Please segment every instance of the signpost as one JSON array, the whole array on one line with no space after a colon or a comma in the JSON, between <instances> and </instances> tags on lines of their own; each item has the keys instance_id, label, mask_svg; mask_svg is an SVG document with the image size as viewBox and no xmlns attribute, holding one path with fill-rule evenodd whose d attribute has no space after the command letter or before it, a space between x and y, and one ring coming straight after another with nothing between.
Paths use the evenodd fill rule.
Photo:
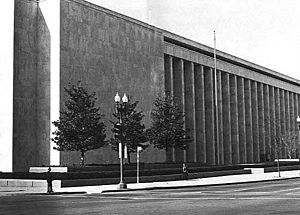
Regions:
<instances>
[{"instance_id":1,"label":"signpost","mask_svg":"<svg viewBox=\"0 0 300 215\"><path fill-rule=\"evenodd\" d=\"M141 146L137 146L137 183L139 183L139 155L142 150L142 147Z\"/></svg>"}]
</instances>

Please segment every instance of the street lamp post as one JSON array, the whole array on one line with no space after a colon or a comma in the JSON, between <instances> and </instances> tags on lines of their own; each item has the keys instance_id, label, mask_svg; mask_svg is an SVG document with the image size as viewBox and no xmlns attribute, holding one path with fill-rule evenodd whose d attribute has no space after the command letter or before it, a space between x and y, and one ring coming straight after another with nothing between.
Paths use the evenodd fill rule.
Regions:
<instances>
[{"instance_id":1,"label":"street lamp post","mask_svg":"<svg viewBox=\"0 0 300 215\"><path fill-rule=\"evenodd\" d=\"M299 145L298 146L299 148L300 142L300 117L299 114L296 120L297 121L298 133Z\"/></svg>"},{"instance_id":2,"label":"street lamp post","mask_svg":"<svg viewBox=\"0 0 300 215\"><path fill-rule=\"evenodd\" d=\"M123 119L123 114L125 113L126 109L126 105L128 101L128 98L124 92L124 96L122 98L122 102L119 95L117 91L115 98L114 96L114 98L116 106L116 114L118 117L119 122L121 126L121 133L119 141L119 149L120 167L120 182L118 186L118 189L126 189L127 187L126 183L124 182L124 178L123 161L124 157L122 137L123 137L122 129L123 125L122 123Z\"/></svg>"}]
</instances>

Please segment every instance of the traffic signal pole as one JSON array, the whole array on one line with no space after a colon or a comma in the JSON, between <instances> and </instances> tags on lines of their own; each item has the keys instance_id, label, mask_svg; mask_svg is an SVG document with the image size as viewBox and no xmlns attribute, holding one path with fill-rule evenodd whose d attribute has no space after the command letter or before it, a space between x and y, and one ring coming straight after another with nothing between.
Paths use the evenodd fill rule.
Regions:
<instances>
[{"instance_id":1,"label":"traffic signal pole","mask_svg":"<svg viewBox=\"0 0 300 215\"><path fill-rule=\"evenodd\" d=\"M122 126L123 128L122 119L123 114L126 110L126 104L128 101L128 99L124 93L124 95L121 103L118 93L117 93L114 99L115 99L116 107L116 113L118 117L119 121L119 122L115 124L115 137L119 142L119 150L120 168L120 182L118 185L118 189L127 189L127 186L125 182L124 181L124 175L123 162L124 156L123 142L123 131Z\"/></svg>"}]
</instances>

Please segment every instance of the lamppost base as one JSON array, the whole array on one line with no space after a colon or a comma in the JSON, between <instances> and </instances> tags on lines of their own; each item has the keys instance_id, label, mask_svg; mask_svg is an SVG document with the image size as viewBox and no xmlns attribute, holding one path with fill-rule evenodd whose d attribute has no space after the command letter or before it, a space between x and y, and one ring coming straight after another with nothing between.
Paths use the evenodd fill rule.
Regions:
<instances>
[{"instance_id":1,"label":"lamppost base","mask_svg":"<svg viewBox=\"0 0 300 215\"><path fill-rule=\"evenodd\" d=\"M116 188L120 190L123 189L127 189L127 184L122 182L121 181L118 185L118 188Z\"/></svg>"}]
</instances>

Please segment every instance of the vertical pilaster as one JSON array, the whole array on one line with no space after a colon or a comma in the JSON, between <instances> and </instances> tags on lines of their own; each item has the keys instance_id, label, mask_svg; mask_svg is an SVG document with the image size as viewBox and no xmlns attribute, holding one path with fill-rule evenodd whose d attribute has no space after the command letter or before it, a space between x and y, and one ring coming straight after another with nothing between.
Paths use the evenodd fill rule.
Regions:
<instances>
[{"instance_id":1,"label":"vertical pilaster","mask_svg":"<svg viewBox=\"0 0 300 215\"><path fill-rule=\"evenodd\" d=\"M287 137L289 136L291 131L290 128L290 106L289 95L289 91L285 91L285 116L286 132L285 130L286 134L286 138ZM285 145L284 150L285 148L285 155L287 159L288 157L288 149Z\"/></svg>"},{"instance_id":2,"label":"vertical pilaster","mask_svg":"<svg viewBox=\"0 0 300 215\"><path fill-rule=\"evenodd\" d=\"M258 104L258 117L259 137L259 142L260 158L260 162L265 162L266 160L265 141L265 132L264 113L264 105L263 88L263 84L259 82L258 84L257 82L257 86Z\"/></svg>"},{"instance_id":3,"label":"vertical pilaster","mask_svg":"<svg viewBox=\"0 0 300 215\"><path fill-rule=\"evenodd\" d=\"M297 116L300 116L300 94L297 93L296 98L297 96ZM298 154L297 154L299 158L300 154L300 145L299 145L298 146ZM299 144L299 141L298 143Z\"/></svg>"},{"instance_id":4,"label":"vertical pilaster","mask_svg":"<svg viewBox=\"0 0 300 215\"><path fill-rule=\"evenodd\" d=\"M300 94L297 94L297 96L298 104L297 102L298 110L297 115L300 116Z\"/></svg>"},{"instance_id":5,"label":"vertical pilaster","mask_svg":"<svg viewBox=\"0 0 300 215\"><path fill-rule=\"evenodd\" d=\"M297 102L298 110L297 115L300 116L300 94L297 94L297 96L298 104Z\"/></svg>"},{"instance_id":6,"label":"vertical pilaster","mask_svg":"<svg viewBox=\"0 0 300 215\"><path fill-rule=\"evenodd\" d=\"M215 135L214 105L214 98L213 89L214 91L213 84L213 72L212 68L204 67L204 72L205 100L205 121L206 145L206 152L207 164L211 164L214 165L215 163Z\"/></svg>"},{"instance_id":7,"label":"vertical pilaster","mask_svg":"<svg viewBox=\"0 0 300 215\"><path fill-rule=\"evenodd\" d=\"M294 95L294 109L295 107L294 113L296 119L299 115L299 111L298 100L298 95L296 92ZM297 142L296 147L296 158L300 157L299 156L299 149L300 145L299 144L299 138ZM297 121L296 124L296 129L298 129ZM296 131L300 132L298 130Z\"/></svg>"},{"instance_id":8,"label":"vertical pilaster","mask_svg":"<svg viewBox=\"0 0 300 215\"><path fill-rule=\"evenodd\" d=\"M280 90L279 88L275 88L275 122L276 133L275 140L275 155L277 159L277 155L280 159L282 157L282 153L279 147L280 147L279 140L280 135L281 131L281 106L280 101L281 103L280 94Z\"/></svg>"},{"instance_id":9,"label":"vertical pilaster","mask_svg":"<svg viewBox=\"0 0 300 215\"><path fill-rule=\"evenodd\" d=\"M246 130L246 141L247 157L247 161L248 163L252 163L253 161L253 141L252 122L252 116L251 93L251 81L247 79L245 79L244 87L245 101L245 112Z\"/></svg>"},{"instance_id":10,"label":"vertical pilaster","mask_svg":"<svg viewBox=\"0 0 300 215\"><path fill-rule=\"evenodd\" d=\"M224 159L224 163L227 164L231 164L232 162L232 157L231 138L231 127L230 108L230 93L229 78L229 74L224 72L221 76L222 92L222 102L223 118L222 116L223 122L223 143Z\"/></svg>"},{"instance_id":11,"label":"vertical pilaster","mask_svg":"<svg viewBox=\"0 0 300 215\"><path fill-rule=\"evenodd\" d=\"M183 60L178 58L173 58L173 78L174 96L174 100L178 105L181 110L184 111L184 79ZM184 151L180 149L175 149L175 161L178 162L183 162L184 160Z\"/></svg>"},{"instance_id":12,"label":"vertical pilaster","mask_svg":"<svg viewBox=\"0 0 300 215\"><path fill-rule=\"evenodd\" d=\"M166 55L164 57L164 62L165 80L165 85L166 95L173 96L173 89L174 91L173 84L173 68L172 63L173 65L173 60L172 56ZM166 161L169 162L174 162L175 160L175 150L172 148L167 148L166 151Z\"/></svg>"},{"instance_id":13,"label":"vertical pilaster","mask_svg":"<svg viewBox=\"0 0 300 215\"><path fill-rule=\"evenodd\" d=\"M232 162L235 163L239 163L239 137L238 118L238 111L237 92L237 76L233 75L229 75L230 87L230 108L231 128L231 136L232 156Z\"/></svg>"},{"instance_id":14,"label":"vertical pilaster","mask_svg":"<svg viewBox=\"0 0 300 215\"><path fill-rule=\"evenodd\" d=\"M275 93L274 88L273 86L269 86L269 100L270 118L270 133L271 151L271 160L273 161L275 158L275 143L276 131L275 110Z\"/></svg>"},{"instance_id":15,"label":"vertical pilaster","mask_svg":"<svg viewBox=\"0 0 300 215\"><path fill-rule=\"evenodd\" d=\"M290 111L290 132L291 130L292 134L296 134L295 133L296 123L295 125L296 120L294 112L294 94L295 93L291 92L289 94Z\"/></svg>"},{"instance_id":16,"label":"vertical pilaster","mask_svg":"<svg viewBox=\"0 0 300 215\"><path fill-rule=\"evenodd\" d=\"M292 147L289 149L291 150L290 153L291 158L295 158L295 153L294 148L297 140L295 139L294 138L296 134L297 136L296 123L296 117L294 115L294 93L292 92L291 91L289 95L290 109L290 127L291 137L293 137L293 140Z\"/></svg>"},{"instance_id":17,"label":"vertical pilaster","mask_svg":"<svg viewBox=\"0 0 300 215\"><path fill-rule=\"evenodd\" d=\"M293 101L294 99L294 114L295 126L296 131L297 129L297 124L296 120L298 115L298 98L297 93L294 93L293 96L294 96Z\"/></svg>"},{"instance_id":18,"label":"vertical pilaster","mask_svg":"<svg viewBox=\"0 0 300 215\"><path fill-rule=\"evenodd\" d=\"M289 132L290 132L290 93L289 91L285 91L285 109L286 125L286 131Z\"/></svg>"},{"instance_id":19,"label":"vertical pilaster","mask_svg":"<svg viewBox=\"0 0 300 215\"><path fill-rule=\"evenodd\" d=\"M238 117L239 137L239 152L240 162L242 163L246 163L247 161L246 153L247 155L246 148L246 133L245 114L245 103L244 84L244 78L240 77L238 77L237 80L237 85L238 105Z\"/></svg>"},{"instance_id":20,"label":"vertical pilaster","mask_svg":"<svg viewBox=\"0 0 300 215\"><path fill-rule=\"evenodd\" d=\"M190 142L186 152L186 161L189 162L196 162L196 131L195 127L196 125L195 120L195 91L194 84L195 86L194 79L194 64L191 62L187 61L185 62L184 63L184 91L185 111L186 127L189 131L188 134L192 141Z\"/></svg>"},{"instance_id":21,"label":"vertical pilaster","mask_svg":"<svg viewBox=\"0 0 300 215\"><path fill-rule=\"evenodd\" d=\"M203 164L206 163L206 148L205 119L205 109L204 78L204 67L200 65L195 64L194 66L195 90L195 106L196 114L195 112L196 124L196 146L197 162L199 162Z\"/></svg>"},{"instance_id":22,"label":"vertical pilaster","mask_svg":"<svg viewBox=\"0 0 300 215\"><path fill-rule=\"evenodd\" d=\"M224 158L223 141L223 129L224 131L223 124L223 120L222 115L223 117L222 102L222 88L221 75L221 71L218 71L217 74L217 87L218 93L217 97L218 101L218 116L219 130L218 128L219 134L219 145L218 149L219 157L219 165L223 165L224 163Z\"/></svg>"},{"instance_id":23,"label":"vertical pilaster","mask_svg":"<svg viewBox=\"0 0 300 215\"><path fill-rule=\"evenodd\" d=\"M270 116L269 99L269 86L264 84L263 86L263 90L264 94L263 93L264 99L264 115L265 133L265 138L266 156L266 160L269 161L271 160L271 142L270 125Z\"/></svg>"},{"instance_id":24,"label":"vertical pilaster","mask_svg":"<svg viewBox=\"0 0 300 215\"><path fill-rule=\"evenodd\" d=\"M297 94L297 99L298 97L297 101L298 99L298 112L297 112L300 117L300 94Z\"/></svg>"},{"instance_id":25,"label":"vertical pilaster","mask_svg":"<svg viewBox=\"0 0 300 215\"><path fill-rule=\"evenodd\" d=\"M253 161L255 162L259 162L260 158L259 145L259 139L258 120L258 108L257 89L257 82L255 81L251 81L251 95L252 119L252 123L253 141Z\"/></svg>"},{"instance_id":26,"label":"vertical pilaster","mask_svg":"<svg viewBox=\"0 0 300 215\"><path fill-rule=\"evenodd\" d=\"M280 89L280 123L281 127L280 136L284 136L286 134L286 130L285 115L285 95L284 90ZM280 147L281 145L281 158L285 158L285 155L286 157L284 146L283 148L281 143Z\"/></svg>"}]
</instances>

